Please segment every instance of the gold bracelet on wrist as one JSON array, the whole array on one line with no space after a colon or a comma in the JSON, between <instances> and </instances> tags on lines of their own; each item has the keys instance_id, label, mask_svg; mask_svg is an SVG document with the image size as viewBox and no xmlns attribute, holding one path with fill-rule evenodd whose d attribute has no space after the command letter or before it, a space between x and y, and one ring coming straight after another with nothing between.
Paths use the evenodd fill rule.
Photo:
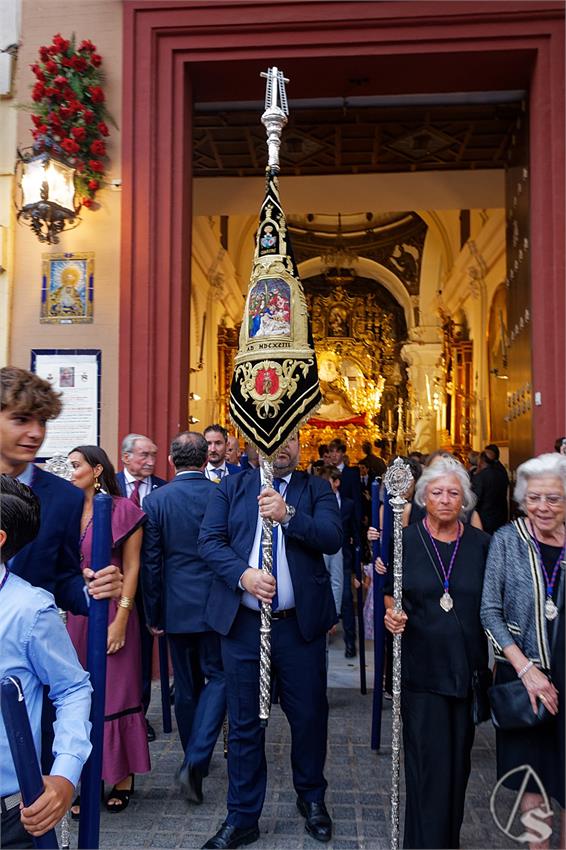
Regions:
<instances>
[{"instance_id":1,"label":"gold bracelet on wrist","mask_svg":"<svg viewBox=\"0 0 566 850\"><path fill-rule=\"evenodd\" d=\"M125 609L130 610L134 607L134 600L130 597L122 596L118 602L118 606Z\"/></svg>"}]
</instances>

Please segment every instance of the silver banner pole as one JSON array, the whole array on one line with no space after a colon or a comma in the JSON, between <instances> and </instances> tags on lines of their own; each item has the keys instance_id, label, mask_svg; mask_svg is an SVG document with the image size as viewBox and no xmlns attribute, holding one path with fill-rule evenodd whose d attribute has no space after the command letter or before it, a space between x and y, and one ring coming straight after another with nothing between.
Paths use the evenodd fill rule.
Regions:
<instances>
[{"instance_id":1,"label":"silver banner pole","mask_svg":"<svg viewBox=\"0 0 566 850\"><path fill-rule=\"evenodd\" d=\"M262 602L260 612L260 677L259 700L259 716L261 726L267 726L271 703L271 630L272 608L271 604ZM267 575L272 575L273 563L273 520L262 517L262 561L261 568ZM263 474L263 482L262 489L273 486L273 464L261 456L260 461Z\"/></svg>"},{"instance_id":2,"label":"silver banner pole","mask_svg":"<svg viewBox=\"0 0 566 850\"><path fill-rule=\"evenodd\" d=\"M394 634L393 639L392 680L392 760L391 783L391 835L390 844L391 850L398 850L400 833L400 765L401 729L401 634ZM387 492L391 497L390 502L393 513L393 538L394 542L393 581L394 612L402 612L402 562L403 558L402 525L402 515L406 500L403 495L407 490L412 480L412 476L409 466L403 462L402 458L397 457L384 476L384 482Z\"/></svg>"}]
</instances>

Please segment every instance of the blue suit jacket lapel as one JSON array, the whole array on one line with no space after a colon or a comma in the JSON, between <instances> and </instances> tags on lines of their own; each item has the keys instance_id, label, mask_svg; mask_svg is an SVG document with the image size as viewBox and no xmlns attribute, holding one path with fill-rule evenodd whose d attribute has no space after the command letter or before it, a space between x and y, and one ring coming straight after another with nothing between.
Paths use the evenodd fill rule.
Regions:
<instances>
[{"instance_id":1,"label":"blue suit jacket lapel","mask_svg":"<svg viewBox=\"0 0 566 850\"><path fill-rule=\"evenodd\" d=\"M257 525L258 507L257 497L260 491L260 475L259 470L252 475L246 476L245 487L245 504L251 537L252 545L255 535Z\"/></svg>"},{"instance_id":2,"label":"blue suit jacket lapel","mask_svg":"<svg viewBox=\"0 0 566 850\"><path fill-rule=\"evenodd\" d=\"M307 477L294 472L291 477L285 496L286 502L295 507L297 506L303 491L307 483Z\"/></svg>"}]
</instances>

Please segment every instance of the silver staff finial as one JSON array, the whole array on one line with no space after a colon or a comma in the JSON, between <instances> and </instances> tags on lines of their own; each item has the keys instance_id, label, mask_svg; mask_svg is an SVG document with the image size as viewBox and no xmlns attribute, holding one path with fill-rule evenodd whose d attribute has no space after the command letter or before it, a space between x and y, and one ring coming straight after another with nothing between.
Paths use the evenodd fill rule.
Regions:
<instances>
[{"instance_id":1,"label":"silver staff finial","mask_svg":"<svg viewBox=\"0 0 566 850\"><path fill-rule=\"evenodd\" d=\"M275 65L266 72L262 72L260 76L266 79L265 110L261 119L266 129L268 149L268 166L275 169L279 169L279 154L282 131L287 122L287 117L289 113L285 84L290 82Z\"/></svg>"},{"instance_id":2,"label":"silver staff finial","mask_svg":"<svg viewBox=\"0 0 566 850\"><path fill-rule=\"evenodd\" d=\"M45 463L45 469L49 472L68 481L71 481L73 477L73 468L68 458L64 455L55 455Z\"/></svg>"}]
</instances>

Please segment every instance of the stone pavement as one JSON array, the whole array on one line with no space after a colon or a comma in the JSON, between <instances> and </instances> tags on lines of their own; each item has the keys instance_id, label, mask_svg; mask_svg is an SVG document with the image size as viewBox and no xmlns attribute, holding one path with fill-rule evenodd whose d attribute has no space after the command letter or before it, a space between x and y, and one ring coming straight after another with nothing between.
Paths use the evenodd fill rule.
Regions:
<instances>
[{"instance_id":1,"label":"stone pavement","mask_svg":"<svg viewBox=\"0 0 566 850\"><path fill-rule=\"evenodd\" d=\"M334 836L328 850L389 848L389 793L391 750L391 702L384 701L381 751L375 753L370 748L372 694L361 696L359 692L359 669L357 658L350 662L344 660L342 641L336 636L330 649L329 686L330 721L326 776L329 784L326 801L334 823ZM188 803L176 788L173 777L182 759L182 753L175 727L170 735L162 734L159 692L155 690L150 708L150 719L157 732L157 740L150 745L152 768L151 774L136 777L136 792L125 812L114 816L102 810L100 848L199 848L218 828L225 816L226 772L221 740L217 745L209 775L204 784L205 801L201 807ZM315 849L322 846L305 834L303 821L296 809L289 764L290 738L288 726L279 707L274 705L267 732L268 790L260 825L262 838L253 846L260 850ZM495 825L489 809L489 798L495 783L495 764L494 735L490 724L483 724L478 730L474 747L472 773L468 790L466 815L461 836L462 848L505 848L522 846L502 834ZM368 686L372 686L371 661L372 644L368 642ZM77 847L77 825L73 822L71 847ZM506 801L508 812L512 802L510 794ZM554 837L551 845L558 848L558 839Z\"/></svg>"}]
</instances>

